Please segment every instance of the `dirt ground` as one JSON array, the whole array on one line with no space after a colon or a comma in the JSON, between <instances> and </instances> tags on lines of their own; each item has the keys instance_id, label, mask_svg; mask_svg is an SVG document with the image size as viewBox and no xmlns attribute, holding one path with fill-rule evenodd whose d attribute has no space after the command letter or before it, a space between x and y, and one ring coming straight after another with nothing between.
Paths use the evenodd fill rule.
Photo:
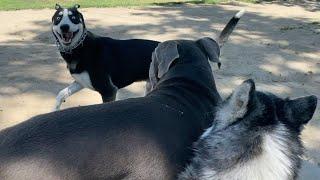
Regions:
<instances>
[{"instance_id":1,"label":"dirt ground","mask_svg":"<svg viewBox=\"0 0 320 180\"><path fill-rule=\"evenodd\" d=\"M125 8L95 9L97 8L81 9L85 17L88 29L95 33L120 39L137 38L144 38L162 41L180 38L193 39L205 36L212 36L218 32L235 12L243 8L248 10L227 44L223 48L221 61L222 69L213 68L218 89L225 96L229 94L234 87L246 79L251 78L255 80L259 90L269 91L284 97L297 97L313 94L320 97L320 22L319 3L298 5L277 3L271 4L242 4L206 5L188 5L169 7ZM51 111L55 103L55 97L58 92L69 84L72 80L55 46L50 28L51 16L55 10L49 9L43 10L27 10L0 12L2 21L0 29L0 129L16 124L33 116ZM302 175L303 179L318 179L320 172L320 145L320 103L315 115L303 132L302 138L305 143L306 151ZM69 98L62 108L92 104L101 103L100 96L95 92L88 90L84 90ZM116 99L143 96L145 83L139 82L121 90Z\"/></svg>"}]
</instances>

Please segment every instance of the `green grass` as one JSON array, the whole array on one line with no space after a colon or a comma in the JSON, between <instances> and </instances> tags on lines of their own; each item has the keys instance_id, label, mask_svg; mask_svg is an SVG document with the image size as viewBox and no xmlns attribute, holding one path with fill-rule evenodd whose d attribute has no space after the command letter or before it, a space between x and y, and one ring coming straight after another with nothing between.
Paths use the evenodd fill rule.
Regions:
<instances>
[{"instance_id":1,"label":"green grass","mask_svg":"<svg viewBox=\"0 0 320 180\"><path fill-rule=\"evenodd\" d=\"M61 5L66 6L71 6L75 4L80 4L82 8L83 7L119 7L138 6L149 5L155 3L166 3L171 1L173 0L0 0L0 10L9 10L30 9L55 8L54 7L57 2ZM173 1L180 2L185 2L187 1L179 0L175 0Z\"/></svg>"},{"instance_id":2,"label":"green grass","mask_svg":"<svg viewBox=\"0 0 320 180\"><path fill-rule=\"evenodd\" d=\"M83 7L126 7L134 6L157 5L173 5L186 3L203 4L201 3L213 4L217 4L215 3L230 1L228 0L0 0L0 10L10 10L31 9L54 8L55 4L58 3L64 6L71 6L75 4L79 4ZM239 0L241 1L250 2L254 2L257 0Z\"/></svg>"}]
</instances>

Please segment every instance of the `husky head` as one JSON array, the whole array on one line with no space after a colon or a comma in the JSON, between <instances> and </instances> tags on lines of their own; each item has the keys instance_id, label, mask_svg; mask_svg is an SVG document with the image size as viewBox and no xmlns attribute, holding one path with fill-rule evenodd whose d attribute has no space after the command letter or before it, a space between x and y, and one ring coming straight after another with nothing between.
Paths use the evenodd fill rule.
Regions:
<instances>
[{"instance_id":1,"label":"husky head","mask_svg":"<svg viewBox=\"0 0 320 180\"><path fill-rule=\"evenodd\" d=\"M57 4L55 8L56 10L52 18L52 30L54 35L57 39L60 45L62 45L65 49L71 48L76 45L78 41L80 41L81 37L85 30L85 26L84 19L82 15L77 9L81 6L77 4L70 8L64 8Z\"/></svg>"},{"instance_id":2,"label":"husky head","mask_svg":"<svg viewBox=\"0 0 320 180\"><path fill-rule=\"evenodd\" d=\"M293 99L283 99L272 94L256 91L253 80L247 80L241 84L221 106L217 111L212 126L208 129L205 132L195 145L196 150L196 155L189 167L181 174L180 179L191 179L195 177L206 180L213 179L236 179L240 180L249 179L280 179L284 180L295 179L301 162L300 156L303 154L303 148L299 136L304 126L312 117L316 108L317 100L316 96L310 96Z\"/></svg>"},{"instance_id":3,"label":"husky head","mask_svg":"<svg viewBox=\"0 0 320 180\"><path fill-rule=\"evenodd\" d=\"M243 82L226 100L217 112L217 115L212 127L215 132L238 124L245 124L250 127L260 129L269 129L280 124L284 126L293 133L300 134L303 127L312 117L316 108L317 102L317 96L310 96L294 99L283 99L272 94L256 91L254 81L250 79Z\"/></svg>"}]
</instances>

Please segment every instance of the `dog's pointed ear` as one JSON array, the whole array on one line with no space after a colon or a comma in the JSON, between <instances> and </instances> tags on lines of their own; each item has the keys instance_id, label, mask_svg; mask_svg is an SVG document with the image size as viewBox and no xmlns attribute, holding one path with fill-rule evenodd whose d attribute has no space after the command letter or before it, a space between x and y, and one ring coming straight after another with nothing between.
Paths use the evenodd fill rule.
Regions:
<instances>
[{"instance_id":1,"label":"dog's pointed ear","mask_svg":"<svg viewBox=\"0 0 320 180\"><path fill-rule=\"evenodd\" d=\"M79 4L76 4L72 7L76 9L80 8L80 5Z\"/></svg>"},{"instance_id":2,"label":"dog's pointed ear","mask_svg":"<svg viewBox=\"0 0 320 180\"><path fill-rule=\"evenodd\" d=\"M302 125L304 125L309 122L312 118L316 108L317 104L317 97L315 96L305 96L307 97L296 98L298 99L288 100L286 103L286 105L289 109L286 110L287 115L289 122L290 120L291 125L299 129L300 129Z\"/></svg>"},{"instance_id":3,"label":"dog's pointed ear","mask_svg":"<svg viewBox=\"0 0 320 180\"><path fill-rule=\"evenodd\" d=\"M58 10L62 8L59 4L56 4L55 7L56 10Z\"/></svg>"},{"instance_id":4,"label":"dog's pointed ear","mask_svg":"<svg viewBox=\"0 0 320 180\"><path fill-rule=\"evenodd\" d=\"M179 58L178 45L176 41L166 41L168 42L160 43L158 46L155 50L154 53L153 60L155 60L155 64L159 64L158 65L157 77L160 78L168 71L171 65L174 61L175 59Z\"/></svg>"},{"instance_id":5,"label":"dog's pointed ear","mask_svg":"<svg viewBox=\"0 0 320 180\"><path fill-rule=\"evenodd\" d=\"M218 43L214 40L208 37L207 37L197 40L196 42L200 47L202 50L206 55L211 62L219 63L218 64L219 69L221 65L221 63L219 59L220 55L220 47Z\"/></svg>"},{"instance_id":6,"label":"dog's pointed ear","mask_svg":"<svg viewBox=\"0 0 320 180\"><path fill-rule=\"evenodd\" d=\"M230 100L230 104L231 112L232 113L234 117L233 119L238 118L242 118L245 114L247 111L249 102L253 97L255 90L255 84L253 80L251 79L247 79L249 80L244 81L241 85L237 87L231 96Z\"/></svg>"}]
</instances>

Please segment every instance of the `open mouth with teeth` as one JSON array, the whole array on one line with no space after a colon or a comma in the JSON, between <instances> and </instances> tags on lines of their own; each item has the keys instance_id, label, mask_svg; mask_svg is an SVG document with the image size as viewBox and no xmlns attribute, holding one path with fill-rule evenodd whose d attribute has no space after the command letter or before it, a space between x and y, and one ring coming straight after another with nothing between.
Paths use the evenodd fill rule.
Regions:
<instances>
[{"instance_id":1,"label":"open mouth with teeth","mask_svg":"<svg viewBox=\"0 0 320 180\"><path fill-rule=\"evenodd\" d=\"M61 33L63 34L58 33L58 34L62 40L63 42L63 44L67 45L71 44L73 37L79 32L79 28L77 31L73 32Z\"/></svg>"}]
</instances>

